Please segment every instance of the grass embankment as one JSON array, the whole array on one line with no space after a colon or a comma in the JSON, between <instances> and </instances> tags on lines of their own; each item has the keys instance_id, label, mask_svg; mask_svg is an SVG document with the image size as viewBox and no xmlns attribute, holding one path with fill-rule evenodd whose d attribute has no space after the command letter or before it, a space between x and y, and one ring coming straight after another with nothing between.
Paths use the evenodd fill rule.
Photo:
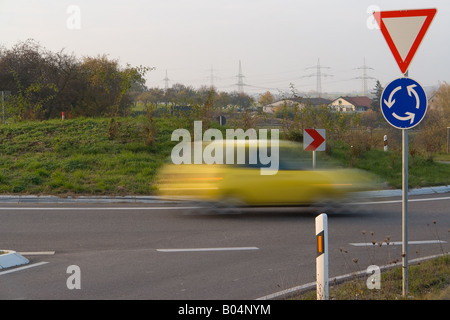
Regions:
<instances>
[{"instance_id":1,"label":"grass embankment","mask_svg":"<svg viewBox=\"0 0 450 320\"><path fill-rule=\"evenodd\" d=\"M392 188L402 188L402 157L401 152L390 151L386 152L374 149L362 152L359 150L353 150L351 146L340 143L335 143L331 149L330 155L333 160L344 165L350 165L354 167L368 171L378 176ZM418 155L409 155L408 160L408 184L410 188L414 188L445 185L450 185L450 164L442 163L428 159Z\"/></svg>"},{"instance_id":2,"label":"grass embankment","mask_svg":"<svg viewBox=\"0 0 450 320\"><path fill-rule=\"evenodd\" d=\"M380 289L369 289L366 283L368 276L356 279L339 284L334 285L330 284L329 298L337 300L395 300L402 299L425 300L446 300L450 299L450 256L447 255L414 265L408 267L409 278L408 285L408 296L403 298L402 291L402 268L398 267L385 271L381 273ZM312 290L296 297L293 299L306 300L316 300L316 291Z\"/></svg>"},{"instance_id":3,"label":"grass embankment","mask_svg":"<svg viewBox=\"0 0 450 320\"><path fill-rule=\"evenodd\" d=\"M0 194L45 194L68 195L152 195L155 191L154 180L158 169L168 157L175 142L170 141L171 132L178 128L188 128L190 124L182 119L172 118L155 118L153 123L156 127L155 145L145 144L148 133L148 119L142 116L137 118L120 118L112 137L109 118L38 121L31 121L0 125ZM351 166L363 169L376 174L394 188L401 188L401 155L397 152L384 152L380 150L357 152L349 146L341 143L334 143L328 156L323 153L318 154L319 159L336 162L343 166ZM450 165L431 161L417 156L409 158L409 187L419 187L450 184Z\"/></svg>"},{"instance_id":4,"label":"grass embankment","mask_svg":"<svg viewBox=\"0 0 450 320\"><path fill-rule=\"evenodd\" d=\"M171 147L169 125L163 120L157 120L158 130L155 146L145 145L145 117L120 119L113 139L110 138L110 119L81 119L61 121L55 120L39 122L24 122L0 126L0 193L52 194L62 195L79 194L152 194L154 190L153 181L157 170L170 153Z\"/></svg>"}]
</instances>

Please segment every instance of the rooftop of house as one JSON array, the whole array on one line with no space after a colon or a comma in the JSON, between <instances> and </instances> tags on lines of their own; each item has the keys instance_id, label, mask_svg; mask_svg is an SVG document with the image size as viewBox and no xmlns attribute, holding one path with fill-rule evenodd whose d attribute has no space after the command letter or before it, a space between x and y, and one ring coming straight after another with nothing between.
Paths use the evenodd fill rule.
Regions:
<instances>
[{"instance_id":1,"label":"rooftop of house","mask_svg":"<svg viewBox=\"0 0 450 320\"><path fill-rule=\"evenodd\" d=\"M294 98L290 99L290 100L301 103L310 104L314 106L325 105L327 105L331 103L333 101L328 99L317 97L313 98L307 97L296 97L298 98Z\"/></svg>"},{"instance_id":2,"label":"rooftop of house","mask_svg":"<svg viewBox=\"0 0 450 320\"><path fill-rule=\"evenodd\" d=\"M353 105L359 107L361 106L370 107L372 103L372 100L366 96L342 96L334 100L335 101L339 99L343 99L347 101Z\"/></svg>"}]
</instances>

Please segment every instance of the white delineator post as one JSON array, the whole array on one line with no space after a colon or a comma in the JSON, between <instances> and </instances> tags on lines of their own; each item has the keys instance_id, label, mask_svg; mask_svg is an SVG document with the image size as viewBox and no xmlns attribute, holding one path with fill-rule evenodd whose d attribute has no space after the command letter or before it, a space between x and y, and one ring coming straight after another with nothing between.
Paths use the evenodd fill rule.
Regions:
<instances>
[{"instance_id":1,"label":"white delineator post","mask_svg":"<svg viewBox=\"0 0 450 320\"><path fill-rule=\"evenodd\" d=\"M317 300L329 300L329 287L328 264L328 225L327 216L324 212L315 218L316 246L317 244L316 269L316 282Z\"/></svg>"}]
</instances>

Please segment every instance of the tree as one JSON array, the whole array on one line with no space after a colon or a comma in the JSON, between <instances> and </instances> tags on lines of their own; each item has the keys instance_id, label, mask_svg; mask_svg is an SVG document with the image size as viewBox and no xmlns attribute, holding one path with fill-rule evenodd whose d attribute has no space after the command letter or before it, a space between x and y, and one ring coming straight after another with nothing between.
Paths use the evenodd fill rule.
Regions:
<instances>
[{"instance_id":1,"label":"tree","mask_svg":"<svg viewBox=\"0 0 450 320\"><path fill-rule=\"evenodd\" d=\"M50 76L46 58L48 54L38 43L32 40L26 40L28 41L18 43L10 49L4 49L1 51L0 62L0 84L2 89L6 89L14 94L18 89L18 82L23 87L27 87L41 78L41 81L45 82Z\"/></svg>"},{"instance_id":2,"label":"tree","mask_svg":"<svg viewBox=\"0 0 450 320\"><path fill-rule=\"evenodd\" d=\"M42 118L42 114L44 113L43 106L46 102L52 100L55 96L57 89L53 84L44 84L41 79L40 79L26 87L23 87L17 74L14 71L12 72L17 83L17 92L9 97L7 104L7 113L15 120L19 121L27 119L34 120L38 120Z\"/></svg>"},{"instance_id":3,"label":"tree","mask_svg":"<svg viewBox=\"0 0 450 320\"><path fill-rule=\"evenodd\" d=\"M120 115L127 114L137 93L145 90L145 73L152 69L145 67L132 67L128 65L124 68L120 66L118 61L110 59L105 55L94 57L86 57L81 60L63 50L55 53L45 49L38 43L31 39L24 42L19 42L10 49L0 48L0 89L11 92L8 102L9 115L17 120L34 119L47 119L58 116L64 111L81 116Z\"/></svg>"},{"instance_id":4,"label":"tree","mask_svg":"<svg viewBox=\"0 0 450 320\"><path fill-rule=\"evenodd\" d=\"M375 96L373 97L371 106L373 111L374 111L379 115L381 115L380 106L380 104L382 93L384 89L381 84L379 80L377 80L374 88L372 92L371 93Z\"/></svg>"},{"instance_id":5,"label":"tree","mask_svg":"<svg viewBox=\"0 0 450 320\"><path fill-rule=\"evenodd\" d=\"M448 120L447 126L448 124L450 127L450 86L447 82L443 82L445 83L440 84L439 88L433 93L432 101L430 107L432 109L436 109L441 110L444 114L444 118Z\"/></svg>"},{"instance_id":6,"label":"tree","mask_svg":"<svg viewBox=\"0 0 450 320\"><path fill-rule=\"evenodd\" d=\"M225 108L231 103L231 99L229 94L226 92L219 92L216 97L215 103L216 103L217 108Z\"/></svg>"},{"instance_id":7,"label":"tree","mask_svg":"<svg viewBox=\"0 0 450 320\"><path fill-rule=\"evenodd\" d=\"M164 90L159 88L151 88L147 90L138 95L135 99L143 103L146 108L149 103L156 105L155 106L156 109L158 105L158 104L162 102L164 99Z\"/></svg>"},{"instance_id":8,"label":"tree","mask_svg":"<svg viewBox=\"0 0 450 320\"><path fill-rule=\"evenodd\" d=\"M120 71L120 83L118 92L115 98L114 107L114 115L119 115L121 107L129 107L133 99L129 93L130 89L134 86L139 87L145 86L144 76L147 71L151 70L150 68L141 66L137 67L131 67L128 63L126 68Z\"/></svg>"},{"instance_id":9,"label":"tree","mask_svg":"<svg viewBox=\"0 0 450 320\"><path fill-rule=\"evenodd\" d=\"M55 53L48 52L47 57L48 66L51 75L48 79L48 82L54 85L57 90L56 93L55 98L49 101L45 105L45 111L44 118L47 119L60 116L62 112L71 113L79 101L83 80L79 68L80 63L72 52L70 55L62 50Z\"/></svg>"},{"instance_id":10,"label":"tree","mask_svg":"<svg viewBox=\"0 0 450 320\"><path fill-rule=\"evenodd\" d=\"M270 104L274 102L274 98L270 91L268 91L264 93L259 97L258 103L262 106L264 106Z\"/></svg>"},{"instance_id":11,"label":"tree","mask_svg":"<svg viewBox=\"0 0 450 320\"><path fill-rule=\"evenodd\" d=\"M244 109L250 108L254 101L254 99L248 95L242 92L237 92L235 91L230 94L230 103L234 105L236 105Z\"/></svg>"},{"instance_id":12,"label":"tree","mask_svg":"<svg viewBox=\"0 0 450 320\"><path fill-rule=\"evenodd\" d=\"M14 119L18 121L28 119L42 119L46 113L46 106L54 98L58 89L53 80L53 71L50 60L51 53L41 48L39 44L31 40L18 43L9 50L5 49L1 50L0 55L0 85L2 89L12 92L7 103L7 113Z\"/></svg>"},{"instance_id":13,"label":"tree","mask_svg":"<svg viewBox=\"0 0 450 320\"><path fill-rule=\"evenodd\" d=\"M450 85L444 81L433 94L431 103L424 119L418 126L420 133L415 138L413 142L415 147L430 158L432 158L434 153L445 150L447 129L450 125Z\"/></svg>"}]
</instances>

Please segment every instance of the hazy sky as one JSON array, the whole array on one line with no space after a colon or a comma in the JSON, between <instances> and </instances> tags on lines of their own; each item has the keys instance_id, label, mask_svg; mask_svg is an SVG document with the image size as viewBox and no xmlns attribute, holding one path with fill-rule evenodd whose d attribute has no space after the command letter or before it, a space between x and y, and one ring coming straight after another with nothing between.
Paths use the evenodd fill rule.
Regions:
<instances>
[{"instance_id":1,"label":"hazy sky","mask_svg":"<svg viewBox=\"0 0 450 320\"><path fill-rule=\"evenodd\" d=\"M368 12L376 8L387 10L437 8L438 12L409 69L409 76L424 86L432 86L444 81L450 82L450 0L325 0L146 0L90 0L38 0L1 0L0 5L0 44L9 48L20 41L32 38L49 50L56 51L63 49L79 57L106 54L113 59L118 59L123 66L128 63L134 66L142 65L157 68L147 74L147 86L164 88L166 69L170 84L179 83L197 87L213 83L219 90L228 91L237 90L239 66L241 60L246 93L288 90L291 82L298 91L311 91L316 89L316 66L319 58L322 68L322 92L344 91L349 92L362 90L362 69L364 57L368 68L367 76L380 80L383 86L402 75L380 31L372 27L374 22ZM369 92L373 87L376 80L368 79Z\"/></svg>"}]
</instances>

